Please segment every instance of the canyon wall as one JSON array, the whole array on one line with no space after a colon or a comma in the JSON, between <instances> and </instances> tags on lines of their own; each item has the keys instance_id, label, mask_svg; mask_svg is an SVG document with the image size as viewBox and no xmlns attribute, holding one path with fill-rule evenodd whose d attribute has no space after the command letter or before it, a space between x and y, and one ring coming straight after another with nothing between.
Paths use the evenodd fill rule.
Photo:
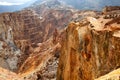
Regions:
<instances>
[{"instance_id":1,"label":"canyon wall","mask_svg":"<svg viewBox=\"0 0 120 80\"><path fill-rule=\"evenodd\" d=\"M68 7L61 5L55 0L54 0L55 2L46 5L46 2L45 4L37 5L38 6L34 5L33 6L20 11L15 12L11 13L4 13L0 14L0 61L1 59L0 70L0 74L2 74L0 79L4 79L4 73L7 77L6 80L10 77L16 76L16 80L20 78L22 80L46 80L48 79L55 80L57 76L57 80L92 80L97 78L111 71L120 67L120 58L119 60L120 54L119 50L120 48L120 43L119 45L120 37L120 27L120 23L119 10L117 10L117 16L112 13L112 18L110 14L108 13L102 13L106 15L102 15L100 12L94 11L78 11L70 7ZM57 4L54 7L53 3ZM9 71L13 71L17 73L14 73ZM58 59L59 61L59 68L58 65ZM71 22L69 25L67 23ZM67 24L69 26L66 28ZM4 68L8 70L1 69ZM59 56L60 54L60 58L59 60ZM58 67L58 72L57 70ZM3 75L2 73L3 70Z\"/></svg>"},{"instance_id":2,"label":"canyon wall","mask_svg":"<svg viewBox=\"0 0 120 80\"><path fill-rule=\"evenodd\" d=\"M47 39L51 38L55 29L61 30L65 28L65 23L66 25L69 21L72 15L73 15L71 11L69 10L54 10L50 9L47 13L46 11L45 13L42 17L39 13L39 15L33 10L23 10L11 13L4 13L0 14L0 33L1 53L1 57L3 61L3 63L5 63L7 64L9 63L6 63L6 60L10 61L8 66L7 69L8 69L9 66L12 66L12 68L13 69L9 68L10 69L15 71L21 66L31 53L33 53L33 49L36 47L37 43L41 43L46 41ZM1 64L2 67L6 68L5 66ZM4 61L4 56L6 57L5 62ZM5 46L4 48L1 46ZM64 16L65 14L66 16L66 17ZM11 65L15 64L14 65L14 66ZM15 60L14 58L15 56ZM10 56L12 57L9 57Z\"/></svg>"},{"instance_id":3,"label":"canyon wall","mask_svg":"<svg viewBox=\"0 0 120 80\"><path fill-rule=\"evenodd\" d=\"M63 42L59 61L59 65L57 75L57 80L93 80L101 76L106 74L111 71L120 67L120 43L119 45L120 39L120 31L119 33L120 28L120 24L116 22L120 22L120 18L103 19L103 18L102 14L98 19L91 17L87 18L87 20L85 19L82 20L77 22L71 22L66 30L66 35ZM113 22L111 23L109 25L109 22ZM106 24L108 25L105 25Z\"/></svg>"},{"instance_id":4,"label":"canyon wall","mask_svg":"<svg viewBox=\"0 0 120 80\"><path fill-rule=\"evenodd\" d=\"M6 34L6 30L7 32L10 27L12 29L13 33L14 40L25 40L23 39L31 41L33 44L33 42L36 43L45 41L52 36L53 32L56 28L63 29L68 22L69 22L70 18L71 15L72 17L72 13L71 11L63 10L51 10L47 12L45 12L44 16L39 15L33 10L25 10L21 11L12 13L4 13L0 14L0 33L5 34ZM64 16L65 14L66 16L66 17Z\"/></svg>"}]
</instances>

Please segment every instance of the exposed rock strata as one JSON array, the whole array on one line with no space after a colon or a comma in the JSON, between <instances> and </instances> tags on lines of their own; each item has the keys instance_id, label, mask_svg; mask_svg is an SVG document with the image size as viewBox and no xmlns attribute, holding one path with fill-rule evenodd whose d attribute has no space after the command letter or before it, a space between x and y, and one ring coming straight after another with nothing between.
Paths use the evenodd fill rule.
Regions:
<instances>
[{"instance_id":1,"label":"exposed rock strata","mask_svg":"<svg viewBox=\"0 0 120 80\"><path fill-rule=\"evenodd\" d=\"M34 53L33 49L37 47L37 43L41 43L44 42L52 36L55 29L62 30L69 21L71 17L73 12L70 10L60 10L56 8L55 10L53 9L49 9L49 11L45 11L43 15L39 13L39 15L36 11L36 8L35 10L33 9L26 10L26 9L21 11L10 13L4 13L0 14L0 36L1 46L4 45L5 49L1 48L1 55L3 52L6 56L6 52L9 56L12 55L12 57L6 60L8 61L12 61L12 63L10 62L8 63L12 64L14 62L15 67L16 65L15 70L16 70L20 67L29 56L32 53ZM3 62L3 63L7 64L6 61L3 60L4 57L2 56L1 58ZM8 67L3 66L5 65L0 65L3 67L9 69L7 68L11 66L10 64ZM8 50L12 50L13 51L10 51ZM42 8L43 10L45 9L43 8ZM64 16L65 14L66 16L66 17ZM14 70L13 67L12 70ZM7 51L3 51L6 50L7 50ZM17 58L16 55L16 54L17 54Z\"/></svg>"},{"instance_id":2,"label":"exposed rock strata","mask_svg":"<svg viewBox=\"0 0 120 80\"><path fill-rule=\"evenodd\" d=\"M17 77L17 79L15 78L17 80L19 76L20 80L45 80L49 79L54 80L56 79L56 74L58 80L91 80L99 77L117 68L119 68L120 64L119 65L120 60L119 49L120 26L119 24L120 20L119 16L113 18L103 19L106 15L103 15L97 12L93 11L77 11L70 8L71 7L64 8L60 6L54 7L55 6L49 7L45 7L47 5L42 5L43 7L40 6L40 10L39 11L39 6L12 13L6 13L0 14L0 58L1 62L0 66L9 70L16 71L18 74L13 75ZM58 61L60 52L62 52L60 60L58 71L58 76L57 73ZM67 29L65 29L65 28L70 21L76 21L69 24ZM9 79L10 76L6 75L9 76L5 79ZM61 50L61 44L62 46L62 51ZM101 16L97 15L100 14ZM89 18L85 18L88 17L89 15ZM6 74L7 70L5 73Z\"/></svg>"}]
</instances>

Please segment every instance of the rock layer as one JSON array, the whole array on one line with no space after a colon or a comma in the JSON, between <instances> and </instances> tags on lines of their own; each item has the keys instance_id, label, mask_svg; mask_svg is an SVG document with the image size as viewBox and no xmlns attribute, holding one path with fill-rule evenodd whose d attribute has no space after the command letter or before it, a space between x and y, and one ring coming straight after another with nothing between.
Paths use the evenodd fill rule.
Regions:
<instances>
[{"instance_id":1,"label":"rock layer","mask_svg":"<svg viewBox=\"0 0 120 80\"><path fill-rule=\"evenodd\" d=\"M4 13L0 14L0 39L1 47L0 51L1 55L6 55L5 56L10 65L11 64L12 64L7 67L4 66L6 65L0 65L3 67L8 69L8 67L13 66L12 67L12 70L14 70L13 67L14 67L16 71L24 62L29 56L32 53L34 53L33 49L39 46L36 44L44 42L50 38L51 38L55 29L61 30L65 28L65 23L66 25L69 21L72 15L73 15L71 10L64 9L60 10L58 8L54 9L52 8L48 9L42 13L36 13L39 11L38 7L41 7L40 12L43 10L45 10L45 8L40 6L41 5L36 5L38 6L34 8L36 9L31 8L15 12L11 13ZM4 62L3 58L5 58L2 56L1 56L1 61L7 65L6 60ZM11 57L9 59L9 56L13 56ZM6 56L7 53L7 58ZM57 43L56 41L55 43ZM9 62L10 60L11 62ZM67 16L64 16L65 15ZM3 48L4 47L6 48ZM17 54L18 53L20 54Z\"/></svg>"}]
</instances>

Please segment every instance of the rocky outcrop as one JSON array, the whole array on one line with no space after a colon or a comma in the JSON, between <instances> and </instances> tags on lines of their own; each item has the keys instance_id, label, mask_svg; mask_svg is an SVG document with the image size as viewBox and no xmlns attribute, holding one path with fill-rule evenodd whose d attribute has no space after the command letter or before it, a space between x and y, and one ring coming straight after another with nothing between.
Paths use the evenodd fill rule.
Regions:
<instances>
[{"instance_id":1,"label":"rocky outcrop","mask_svg":"<svg viewBox=\"0 0 120 80\"><path fill-rule=\"evenodd\" d=\"M120 28L120 24L119 23L118 25L116 21L112 23L108 25L105 25L105 24L110 22L111 20L103 19L103 16L99 16L99 18L98 19L91 17L92 18L88 18L88 20L84 19L82 21L74 22L73 22L69 24L67 29L66 30L66 35L63 42L59 61L59 65L57 75L57 80L93 80L111 71L120 67L120 46L119 42L120 38L120 34L119 32ZM120 19L117 18L117 21L120 21ZM92 26L89 25L91 24ZM114 21L114 18L113 20Z\"/></svg>"}]
</instances>

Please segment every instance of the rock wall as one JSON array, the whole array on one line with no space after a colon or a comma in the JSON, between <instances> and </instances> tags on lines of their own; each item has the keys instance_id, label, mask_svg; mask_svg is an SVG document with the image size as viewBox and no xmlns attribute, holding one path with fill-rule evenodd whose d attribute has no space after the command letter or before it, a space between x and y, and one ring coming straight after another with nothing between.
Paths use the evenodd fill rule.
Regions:
<instances>
[{"instance_id":1,"label":"rock wall","mask_svg":"<svg viewBox=\"0 0 120 80\"><path fill-rule=\"evenodd\" d=\"M47 39L51 37L55 28L63 29L68 22L69 22L70 18L71 15L72 17L72 13L71 11L63 10L50 10L47 12L42 16L39 14L39 15L33 10L22 10L22 11L11 13L4 13L0 14L0 33L5 34L6 34L6 32L10 27L13 31L13 34L14 40L28 40L35 43L46 41ZM64 16L65 15L67 16Z\"/></svg>"},{"instance_id":2,"label":"rock wall","mask_svg":"<svg viewBox=\"0 0 120 80\"><path fill-rule=\"evenodd\" d=\"M69 16L72 16L72 12L68 10L54 10L50 9L48 12L44 12L46 13L42 16L39 14L35 13L35 11L33 10L22 10L17 12L9 13L4 13L0 14L0 39L1 47L4 46L1 44L5 43L6 47L5 49L1 48L1 55L2 54L6 55L6 52L9 55L7 58L8 63L9 61L9 65L10 64L7 68L4 64L2 65L1 66L8 69L11 65L12 67L12 70L18 70L18 69L24 62L29 56L32 53L34 53L33 48L37 47L39 46L34 46L38 44L36 43L40 43L44 42L52 36L55 29L62 30L69 21L71 17ZM6 59L4 62L3 58L5 57L1 56L3 63L5 63L7 66ZM16 53L19 52L19 55ZM9 57L9 56L11 56L12 54L12 57ZM8 50L12 50L13 51L10 51ZM12 66L13 64L15 66ZM63 15L65 14L66 16ZM7 50L7 51L3 51L6 50Z\"/></svg>"},{"instance_id":3,"label":"rock wall","mask_svg":"<svg viewBox=\"0 0 120 80\"><path fill-rule=\"evenodd\" d=\"M1 37L0 42L0 58L1 62L0 67L13 71L16 71L18 69L17 62L18 64L18 59L22 53L20 49L15 45L13 37L13 33L11 28L9 28L6 32L2 32L0 37ZM2 31L2 29L0 30Z\"/></svg>"},{"instance_id":4,"label":"rock wall","mask_svg":"<svg viewBox=\"0 0 120 80\"><path fill-rule=\"evenodd\" d=\"M40 37L44 35L42 34L38 33L43 30L41 26L40 28L40 20L34 15L32 11L28 10L29 11L25 10L27 11L23 11L11 13L6 13L0 14L0 19L1 17L0 22L1 25L0 26L2 31L5 32L10 28L12 28L13 32L14 40L21 40L26 39L31 41L31 42L35 41L34 42L37 40L41 41L43 40L39 40L38 37L38 36ZM38 31L39 29L39 32Z\"/></svg>"},{"instance_id":5,"label":"rock wall","mask_svg":"<svg viewBox=\"0 0 120 80\"><path fill-rule=\"evenodd\" d=\"M77 22L73 22L69 24L67 29L66 30L66 35L63 42L59 61L59 65L57 75L57 80L93 80L96 78L106 74L107 73L111 71L120 67L120 45L119 43L120 39L119 35L119 30L120 24L116 24L116 22L113 23L106 27L104 26L98 26L100 27L95 26L90 26L89 21L87 21L84 19L83 21ZM100 19L95 19L95 18L93 19L96 25L100 20L101 22L101 17ZM115 31L112 27L116 28ZM102 21L106 21L107 20L103 20L102 18ZM105 23L101 23L99 24L103 24ZM92 25L91 21L90 22ZM94 23L92 24L94 25ZM118 20L119 22L119 19Z\"/></svg>"}]
</instances>

